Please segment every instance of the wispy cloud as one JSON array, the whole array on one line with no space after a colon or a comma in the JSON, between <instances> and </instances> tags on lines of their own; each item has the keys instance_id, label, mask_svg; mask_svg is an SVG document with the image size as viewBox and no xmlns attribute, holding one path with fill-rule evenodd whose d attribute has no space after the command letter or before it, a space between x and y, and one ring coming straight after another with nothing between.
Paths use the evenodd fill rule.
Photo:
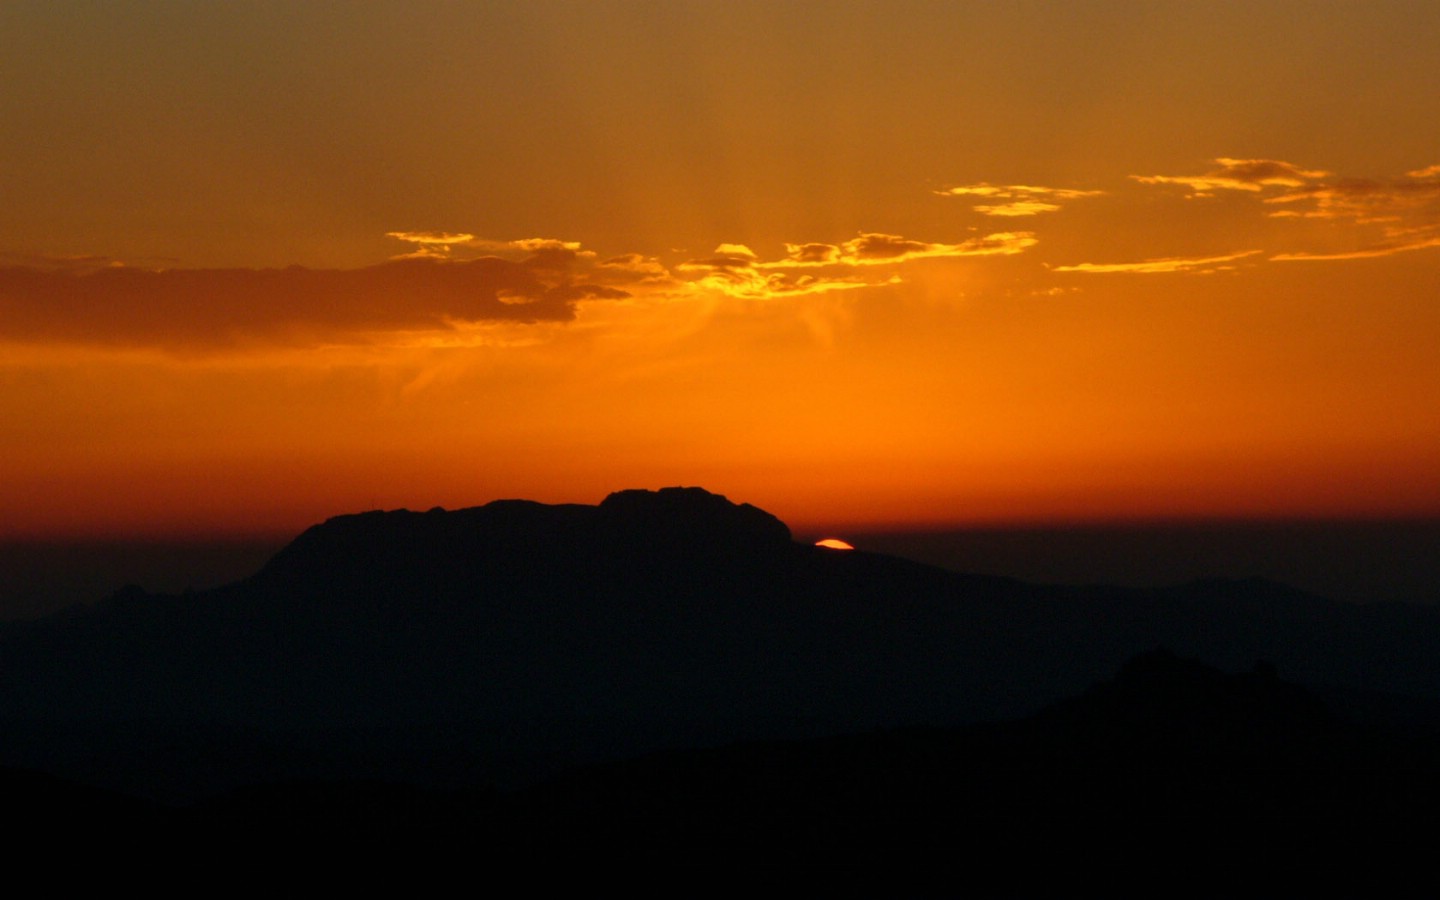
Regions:
<instances>
[{"instance_id":1,"label":"wispy cloud","mask_svg":"<svg viewBox=\"0 0 1440 900\"><path fill-rule=\"evenodd\" d=\"M1038 242L1032 232L998 232L951 244L921 241L884 233L862 233L852 240L839 244L814 243L786 244L786 257L781 260L760 264L766 267L781 268L840 265L845 266L884 265L926 258L993 256L1015 255L1024 252Z\"/></svg>"},{"instance_id":2,"label":"wispy cloud","mask_svg":"<svg viewBox=\"0 0 1440 900\"><path fill-rule=\"evenodd\" d=\"M1286 161L1263 159L1242 159L1221 157L1214 160L1216 166L1204 174L1175 176L1159 175L1131 175L1132 179L1143 184L1162 185L1179 185L1189 189L1192 196L1203 197L1213 196L1217 191L1259 192L1268 187L1297 188L1332 174L1322 170L1307 170Z\"/></svg>"},{"instance_id":3,"label":"wispy cloud","mask_svg":"<svg viewBox=\"0 0 1440 900\"><path fill-rule=\"evenodd\" d=\"M575 256L594 255L591 251L583 250L579 242L548 238L528 238L509 240L500 240L473 238L463 243L465 247L473 248L482 252L503 255L518 253L525 254L570 254Z\"/></svg>"},{"instance_id":4,"label":"wispy cloud","mask_svg":"<svg viewBox=\"0 0 1440 900\"><path fill-rule=\"evenodd\" d=\"M691 290L712 290L730 297L760 300L833 292L873 286L876 282L862 278L841 276L819 276L806 273L763 271L753 267L714 268L686 285Z\"/></svg>"},{"instance_id":5,"label":"wispy cloud","mask_svg":"<svg viewBox=\"0 0 1440 900\"><path fill-rule=\"evenodd\" d=\"M1264 199L1265 204L1284 207L1269 213L1274 218L1327 222L1353 229L1359 245L1351 250L1302 251L1278 254L1271 258L1281 261L1304 260L1339 260L1372 258L1440 246L1440 164L1411 171L1399 178L1381 179L1340 178L1303 185L1281 195Z\"/></svg>"},{"instance_id":6,"label":"wispy cloud","mask_svg":"<svg viewBox=\"0 0 1440 900\"><path fill-rule=\"evenodd\" d=\"M474 236L466 233L453 233L429 231L409 232L403 231L387 232L387 236L416 245L412 251L391 257L395 259L430 258L442 259L450 257L453 247L458 244L465 244L474 240Z\"/></svg>"},{"instance_id":7,"label":"wispy cloud","mask_svg":"<svg viewBox=\"0 0 1440 900\"><path fill-rule=\"evenodd\" d=\"M851 276L768 271L776 265L762 262L754 251L742 244L719 244L711 255L678 264L677 271L693 279L686 286L691 290L713 290L728 296L750 299L766 299L866 287L871 282ZM826 264L833 265L839 263L832 252ZM836 248L831 245L812 245L818 247Z\"/></svg>"},{"instance_id":8,"label":"wispy cloud","mask_svg":"<svg viewBox=\"0 0 1440 900\"><path fill-rule=\"evenodd\" d=\"M1009 232L984 235L956 243L928 242L885 233L867 232L840 244L817 242L786 244L784 257L767 261L743 244L720 244L712 254L678 264L676 272L691 279L691 287L710 287L729 295L759 299L843 290L896 282L900 278L893 268L915 260L1013 255L1021 253L1038 242L1031 232ZM874 268L874 274L862 275L861 270Z\"/></svg>"},{"instance_id":9,"label":"wispy cloud","mask_svg":"<svg viewBox=\"0 0 1440 900\"><path fill-rule=\"evenodd\" d=\"M619 273L627 282L637 280L642 283L665 283L674 280L668 268L656 258L637 253L627 253L597 261L599 271L607 273Z\"/></svg>"},{"instance_id":10,"label":"wispy cloud","mask_svg":"<svg viewBox=\"0 0 1440 900\"><path fill-rule=\"evenodd\" d=\"M1218 191L1241 191L1257 197L1271 219L1313 223L1340 230L1298 232L1296 237L1323 241L1327 250L1289 250L1269 256L1276 261L1366 259L1440 246L1440 164L1423 167L1394 178L1340 177L1328 171L1305 169L1293 163L1278 160L1218 158L1216 168L1197 176L1130 176L1140 183L1156 185L1179 185L1188 189L1188 197L1214 197ZM1354 249L1330 250L1336 243L1351 243Z\"/></svg>"},{"instance_id":11,"label":"wispy cloud","mask_svg":"<svg viewBox=\"0 0 1440 900\"><path fill-rule=\"evenodd\" d=\"M1225 255L1199 258L1171 257L1146 260L1128 263L1085 263L1052 267L1054 272L1074 272L1096 274L1125 273L1152 274L1179 273L1207 273L1234 268L1230 263L1259 254L1261 250L1248 250Z\"/></svg>"},{"instance_id":12,"label":"wispy cloud","mask_svg":"<svg viewBox=\"0 0 1440 900\"><path fill-rule=\"evenodd\" d=\"M759 261L758 256L749 247L742 244L721 243L710 256L683 262L677 268L682 271L702 271L720 268L747 268L755 266Z\"/></svg>"},{"instance_id":13,"label":"wispy cloud","mask_svg":"<svg viewBox=\"0 0 1440 900\"><path fill-rule=\"evenodd\" d=\"M412 251L391 257L395 259L429 258L434 259L471 259L492 254L504 258L540 257L571 259L582 256L594 256L593 252L582 250L580 242L546 238L531 238L504 240L477 237L469 233L434 231L387 231L387 236L416 245Z\"/></svg>"},{"instance_id":14,"label":"wispy cloud","mask_svg":"<svg viewBox=\"0 0 1440 900\"><path fill-rule=\"evenodd\" d=\"M1279 196L1267 198L1265 203L1301 207L1272 212L1271 216L1332 219L1347 219L1362 223L1399 221L1407 216L1428 215L1432 218L1440 218L1440 166L1425 170L1419 170L1399 179L1339 179L1304 186Z\"/></svg>"},{"instance_id":15,"label":"wispy cloud","mask_svg":"<svg viewBox=\"0 0 1440 900\"><path fill-rule=\"evenodd\" d=\"M0 251L0 266L24 266L31 269L45 269L45 271L92 272L101 269L124 265L112 256L100 256L93 253L79 253L69 256L46 253L19 253L11 251Z\"/></svg>"},{"instance_id":16,"label":"wispy cloud","mask_svg":"<svg viewBox=\"0 0 1440 900\"><path fill-rule=\"evenodd\" d=\"M1276 254L1269 258L1275 261L1317 261L1363 259L1389 256L1399 253L1435 247L1440 247L1440 235L1431 235L1405 240L1383 242L1352 251L1323 253L1301 252Z\"/></svg>"},{"instance_id":17,"label":"wispy cloud","mask_svg":"<svg viewBox=\"0 0 1440 900\"><path fill-rule=\"evenodd\" d=\"M895 235L867 233L841 245L846 260L858 264L888 263L923 258L1010 255L1019 254L1038 243L1032 232L1001 232L969 239L955 244L929 243L906 239Z\"/></svg>"},{"instance_id":18,"label":"wispy cloud","mask_svg":"<svg viewBox=\"0 0 1440 900\"><path fill-rule=\"evenodd\" d=\"M1057 211L1063 207L1060 201L1103 195L1103 190L1084 190L1028 185L994 185L982 182L977 184L954 186L934 192L939 196L953 197L979 198L987 202L973 204L972 208L985 215L1003 217L1023 217Z\"/></svg>"}]
</instances>

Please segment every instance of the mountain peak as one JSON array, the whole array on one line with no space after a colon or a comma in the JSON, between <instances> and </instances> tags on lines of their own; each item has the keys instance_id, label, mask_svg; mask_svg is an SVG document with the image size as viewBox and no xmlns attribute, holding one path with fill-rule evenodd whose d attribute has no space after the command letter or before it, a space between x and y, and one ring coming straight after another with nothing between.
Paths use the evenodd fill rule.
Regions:
<instances>
[{"instance_id":1,"label":"mountain peak","mask_svg":"<svg viewBox=\"0 0 1440 900\"><path fill-rule=\"evenodd\" d=\"M603 527L619 532L656 531L671 541L719 540L723 542L788 543L791 539L790 530L780 519L750 504L735 504L723 495L712 493L701 487L663 487L657 491L631 489L615 492L607 496L598 507Z\"/></svg>"}]
</instances>

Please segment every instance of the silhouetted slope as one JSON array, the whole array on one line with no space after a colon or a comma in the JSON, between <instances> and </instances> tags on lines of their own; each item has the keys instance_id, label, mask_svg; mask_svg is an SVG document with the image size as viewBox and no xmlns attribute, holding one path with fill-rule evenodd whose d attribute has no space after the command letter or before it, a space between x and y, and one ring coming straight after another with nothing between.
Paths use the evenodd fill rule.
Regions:
<instances>
[{"instance_id":1,"label":"silhouetted slope","mask_svg":"<svg viewBox=\"0 0 1440 900\"><path fill-rule=\"evenodd\" d=\"M1291 769L1349 763L1355 729L1342 722L1314 693L1280 680L1272 665L1260 662L1249 673L1229 674L1160 649L1128 660L1114 680L1094 686L1080 696L1048 707L1034 720L1039 731L1050 735L1046 743L1058 752L1049 762L1060 766L1068 760L1084 764L1123 767L1172 767L1189 769L1258 768Z\"/></svg>"},{"instance_id":2,"label":"silhouetted slope","mask_svg":"<svg viewBox=\"0 0 1440 900\"><path fill-rule=\"evenodd\" d=\"M482 873L489 879L523 877L526 885L593 889L601 883L704 894L753 880L798 879L797 889L930 896L1223 896L1424 892L1435 882L1429 862L1440 798L1440 758L1435 741L1346 723L1306 690L1281 679L1267 664L1233 675L1157 650L1127 661L1117 676L1022 720L949 728L893 729L807 740L758 742L661 753L579 770L514 792L444 791L366 780L309 779L241 789L159 816L151 810L115 836L116 844L206 855L262 878L323 875L332 886L393 885ZM76 789L46 781L59 799ZM86 808L61 804L71 815L87 816ZM115 801L95 795L98 810Z\"/></svg>"},{"instance_id":3,"label":"silhouetted slope","mask_svg":"<svg viewBox=\"0 0 1440 900\"><path fill-rule=\"evenodd\" d=\"M783 522L698 488L614 493L597 507L505 501L453 512L376 512L334 518L302 534L252 578L226 588L169 598L127 589L94 609L0 627L0 719L12 723L0 763L37 767L173 798L282 777L310 777L318 772L437 785L523 783L578 764L672 747L699 747L739 740L797 738L918 724L944 725L1020 716L1105 677L1133 655L1159 645L1231 670L1265 658L1299 681L1440 698L1440 609L1338 606L1265 581L1211 581L1161 591L1042 587L1001 578L967 576L872 553L831 551L793 543Z\"/></svg>"},{"instance_id":4,"label":"silhouetted slope","mask_svg":"<svg viewBox=\"0 0 1440 900\"><path fill-rule=\"evenodd\" d=\"M1267 664L1234 676L1160 650L1135 658L1113 679L1025 720L952 729L904 729L800 742L756 744L656 756L582 771L504 798L504 843L521 855L558 847L582 847L603 860L679 860L723 878L728 866L803 874L810 885L947 895L1028 896L1100 892L1113 896L1216 896L1418 889L1435 881L1426 864L1440 793L1440 759L1435 742L1346 724L1303 688L1281 681Z\"/></svg>"}]
</instances>

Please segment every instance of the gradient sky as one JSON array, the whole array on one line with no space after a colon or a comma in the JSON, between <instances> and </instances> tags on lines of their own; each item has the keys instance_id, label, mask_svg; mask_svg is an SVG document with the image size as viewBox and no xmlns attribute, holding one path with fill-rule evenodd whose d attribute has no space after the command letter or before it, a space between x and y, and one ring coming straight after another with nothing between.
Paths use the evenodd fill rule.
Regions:
<instances>
[{"instance_id":1,"label":"gradient sky","mask_svg":"<svg viewBox=\"0 0 1440 900\"><path fill-rule=\"evenodd\" d=\"M0 15L0 537L291 532L332 514L374 507L466 506L504 497L592 503L617 488L696 484L763 506L795 525L1033 522L1165 518L1440 515L1440 6L1432 2L968 3L526 2L510 3L3 3Z\"/></svg>"}]
</instances>

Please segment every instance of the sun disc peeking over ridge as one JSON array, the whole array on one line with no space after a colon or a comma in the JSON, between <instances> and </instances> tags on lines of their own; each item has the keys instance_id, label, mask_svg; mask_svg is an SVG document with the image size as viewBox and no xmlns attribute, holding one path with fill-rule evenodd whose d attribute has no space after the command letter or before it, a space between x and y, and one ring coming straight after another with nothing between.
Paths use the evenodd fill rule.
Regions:
<instances>
[{"instance_id":1,"label":"sun disc peeking over ridge","mask_svg":"<svg viewBox=\"0 0 1440 900\"><path fill-rule=\"evenodd\" d=\"M854 546L843 540L836 538L826 538L817 541L814 546L835 550L854 550Z\"/></svg>"}]
</instances>

